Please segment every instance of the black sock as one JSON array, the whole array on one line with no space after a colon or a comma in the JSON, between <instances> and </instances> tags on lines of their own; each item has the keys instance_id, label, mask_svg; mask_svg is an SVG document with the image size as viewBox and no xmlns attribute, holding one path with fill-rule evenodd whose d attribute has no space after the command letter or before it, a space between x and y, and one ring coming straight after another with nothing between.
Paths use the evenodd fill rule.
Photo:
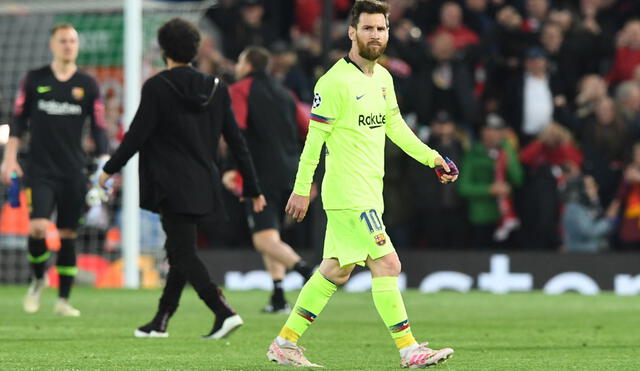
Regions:
<instances>
[{"instance_id":1,"label":"black sock","mask_svg":"<svg viewBox=\"0 0 640 371\"><path fill-rule=\"evenodd\" d=\"M59 297L65 299L69 298L75 275L77 270L76 265L75 242L75 238L63 238L61 241L61 247L57 255L57 259L56 263L60 280L59 285Z\"/></svg>"},{"instance_id":2,"label":"black sock","mask_svg":"<svg viewBox=\"0 0 640 371\"><path fill-rule=\"evenodd\" d=\"M68 299L69 298L74 279L74 276L66 275L59 274L59 297L64 299Z\"/></svg>"},{"instance_id":3,"label":"black sock","mask_svg":"<svg viewBox=\"0 0 640 371\"><path fill-rule=\"evenodd\" d=\"M308 266L306 262L303 260L301 260L295 264L293 268L293 270L297 272L302 275L306 283L311 277L312 273L312 268Z\"/></svg>"},{"instance_id":4,"label":"black sock","mask_svg":"<svg viewBox=\"0 0 640 371\"><path fill-rule=\"evenodd\" d=\"M277 305L282 305L285 303L284 292L282 286L282 280L273 280L273 292L271 298L271 303Z\"/></svg>"},{"instance_id":5,"label":"black sock","mask_svg":"<svg viewBox=\"0 0 640 371\"><path fill-rule=\"evenodd\" d=\"M50 254L48 250L44 239L37 239L29 236L28 243L28 248L29 256L28 256L32 270L36 279L43 279L46 266L47 260Z\"/></svg>"}]
</instances>

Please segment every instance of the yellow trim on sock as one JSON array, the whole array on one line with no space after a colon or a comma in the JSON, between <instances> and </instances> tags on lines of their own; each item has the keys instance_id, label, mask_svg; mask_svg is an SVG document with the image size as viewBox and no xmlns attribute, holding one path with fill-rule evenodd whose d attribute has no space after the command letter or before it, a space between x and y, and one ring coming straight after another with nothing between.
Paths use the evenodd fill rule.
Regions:
<instances>
[{"instance_id":1,"label":"yellow trim on sock","mask_svg":"<svg viewBox=\"0 0 640 371\"><path fill-rule=\"evenodd\" d=\"M288 340L292 342L297 343L299 338L300 338L300 335L286 326L284 326L280 332L278 336L279 336L284 339Z\"/></svg>"},{"instance_id":2,"label":"yellow trim on sock","mask_svg":"<svg viewBox=\"0 0 640 371\"><path fill-rule=\"evenodd\" d=\"M412 334L413 333L410 333L398 338L394 338L394 340L396 344L397 349L400 350L417 343L417 342Z\"/></svg>"}]
</instances>

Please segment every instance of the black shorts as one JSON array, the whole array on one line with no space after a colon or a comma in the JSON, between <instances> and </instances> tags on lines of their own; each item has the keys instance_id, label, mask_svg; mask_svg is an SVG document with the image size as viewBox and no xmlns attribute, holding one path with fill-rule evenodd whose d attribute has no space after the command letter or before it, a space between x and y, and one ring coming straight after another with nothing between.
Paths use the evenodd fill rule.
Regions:
<instances>
[{"instance_id":1,"label":"black shorts","mask_svg":"<svg viewBox=\"0 0 640 371\"><path fill-rule=\"evenodd\" d=\"M285 214L285 208L292 190L285 191L265 192L265 196L267 204L263 211L258 213L254 212L251 200L246 202L247 219L249 228L252 234L267 229L281 230Z\"/></svg>"},{"instance_id":2,"label":"black shorts","mask_svg":"<svg viewBox=\"0 0 640 371\"><path fill-rule=\"evenodd\" d=\"M28 181L31 197L31 208L30 219L43 218L50 219L55 207L57 214L56 226L60 229L77 229L79 220L83 213L85 205L85 198L87 190L87 179L85 175L79 175L75 177L57 179L48 177L38 176L31 176Z\"/></svg>"}]
</instances>

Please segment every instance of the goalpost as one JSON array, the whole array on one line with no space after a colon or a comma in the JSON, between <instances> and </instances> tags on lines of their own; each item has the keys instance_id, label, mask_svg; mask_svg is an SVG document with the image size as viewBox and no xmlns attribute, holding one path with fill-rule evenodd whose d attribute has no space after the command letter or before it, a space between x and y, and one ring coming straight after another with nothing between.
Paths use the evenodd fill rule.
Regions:
<instances>
[{"instance_id":1,"label":"goalpost","mask_svg":"<svg viewBox=\"0 0 640 371\"><path fill-rule=\"evenodd\" d=\"M79 67L98 79L105 102L108 133L112 147L116 147L118 139L130 123L138 106L140 90L144 80L162 69L163 65L156 41L156 29L171 17L179 16L201 25L206 10L217 4L216 0L185 2L126 0L116 2L105 0L23 0L0 3L0 133L8 122L20 80L30 70L49 63L51 58L48 47L49 32L53 25L63 22L72 23L78 31L80 39ZM123 170L122 196L99 208L89 208L79 228L78 251L80 272L76 280L81 284L88 284L100 287L149 287L160 286L165 266L162 262L164 237L157 216L141 211L138 206L137 155ZM25 210L9 210L3 197L0 212L0 283L25 283L29 276L29 268L26 257ZM47 237L49 249L56 250L56 231L53 227ZM4 185L0 185L0 194L5 195Z\"/></svg>"}]
</instances>

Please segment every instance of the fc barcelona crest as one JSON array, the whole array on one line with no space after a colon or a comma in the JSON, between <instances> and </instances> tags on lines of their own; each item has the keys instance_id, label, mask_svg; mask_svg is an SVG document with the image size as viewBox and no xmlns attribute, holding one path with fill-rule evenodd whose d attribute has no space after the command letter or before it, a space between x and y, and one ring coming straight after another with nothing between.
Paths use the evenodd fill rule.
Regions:
<instances>
[{"instance_id":1,"label":"fc barcelona crest","mask_svg":"<svg viewBox=\"0 0 640 371\"><path fill-rule=\"evenodd\" d=\"M387 89L386 87L382 87L381 89L383 98L386 100L387 94Z\"/></svg>"},{"instance_id":2,"label":"fc barcelona crest","mask_svg":"<svg viewBox=\"0 0 640 371\"><path fill-rule=\"evenodd\" d=\"M71 92L72 96L75 100L80 100L84 98L85 93L84 88L80 87L73 87Z\"/></svg>"},{"instance_id":3,"label":"fc barcelona crest","mask_svg":"<svg viewBox=\"0 0 640 371\"><path fill-rule=\"evenodd\" d=\"M374 238L378 246L382 246L386 244L386 238L384 234L379 234L374 237Z\"/></svg>"}]
</instances>

